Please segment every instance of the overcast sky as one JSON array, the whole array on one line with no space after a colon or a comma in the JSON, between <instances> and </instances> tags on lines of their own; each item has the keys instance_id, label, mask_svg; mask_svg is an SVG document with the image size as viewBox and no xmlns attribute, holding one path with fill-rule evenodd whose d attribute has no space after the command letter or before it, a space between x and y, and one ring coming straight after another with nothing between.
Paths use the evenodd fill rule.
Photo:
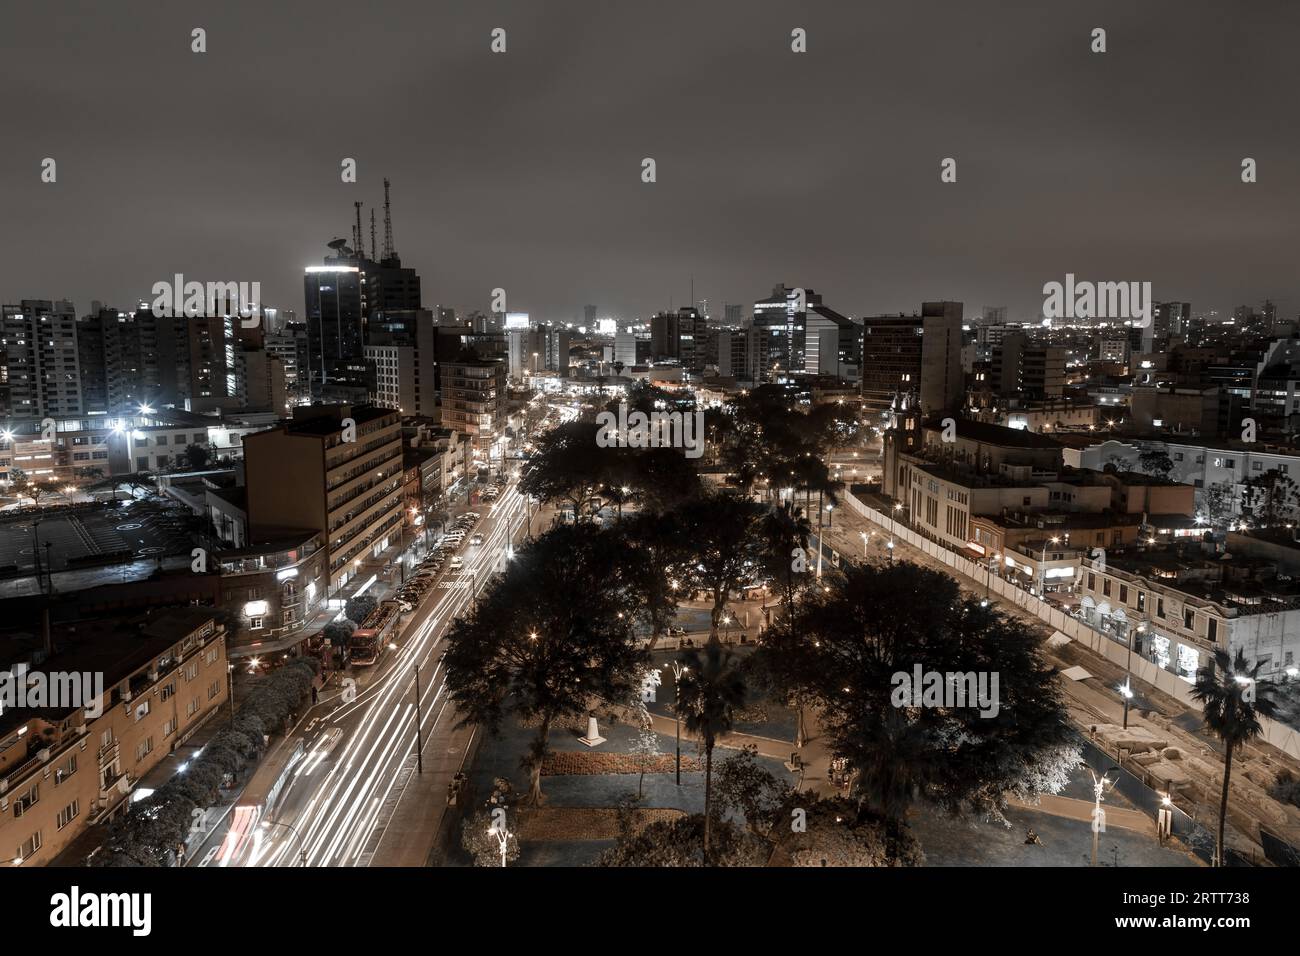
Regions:
<instances>
[{"instance_id":1,"label":"overcast sky","mask_svg":"<svg viewBox=\"0 0 1300 956\"><path fill-rule=\"evenodd\" d=\"M915 310L923 299L962 299L969 317L985 305L1009 305L1013 319L1038 316L1044 283L1072 273L1087 280L1151 280L1156 298L1191 301L1196 312L1274 297L1285 315L1297 314L1300 153L1295 110L1300 77L1300 5L1293 0L1129 2L776 2L772 0L529 0L222 2L49 1L0 7L0 300L71 297L81 314L93 298L127 308L176 271L199 281L260 281L266 304L303 311L302 267L319 262L331 237L350 237L354 199L376 206L382 244L382 177L393 179L395 248L422 275L425 303L487 309L491 288L506 288L509 308L560 322L580 317L584 303L624 320L689 301L690 281L718 316L725 301L751 303L779 282L816 289L830 306L853 315ZM358 159L359 183L340 182L342 158ZM1106 28L1108 53L1090 53L1091 28ZM1240 162L1257 159L1259 183L1241 184ZM40 183L42 158L57 159L57 184ZM206 28L208 53L191 53L191 28ZM507 54L489 52L492 28L507 30ZM940 183L942 158L957 159L957 183ZM791 53L790 31L807 30L808 53ZM656 159L658 182L641 183L642 158Z\"/></svg>"}]
</instances>

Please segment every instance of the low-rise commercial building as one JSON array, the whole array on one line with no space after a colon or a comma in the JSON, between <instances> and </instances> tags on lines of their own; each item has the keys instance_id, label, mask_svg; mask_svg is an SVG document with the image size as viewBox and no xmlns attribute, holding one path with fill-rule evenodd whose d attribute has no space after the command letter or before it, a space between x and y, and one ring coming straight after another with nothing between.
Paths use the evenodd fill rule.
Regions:
<instances>
[{"instance_id":1,"label":"low-rise commercial building","mask_svg":"<svg viewBox=\"0 0 1300 956\"><path fill-rule=\"evenodd\" d=\"M1295 665L1300 646L1300 586L1276 576L1276 566L1265 560L1226 559L1222 553L1207 552L1196 546L1114 551L1082 560L1078 592L1082 618L1122 643L1133 640L1133 652L1191 683L1216 650L1243 651L1249 660L1261 663L1261 677L1277 678Z\"/></svg>"}]
</instances>

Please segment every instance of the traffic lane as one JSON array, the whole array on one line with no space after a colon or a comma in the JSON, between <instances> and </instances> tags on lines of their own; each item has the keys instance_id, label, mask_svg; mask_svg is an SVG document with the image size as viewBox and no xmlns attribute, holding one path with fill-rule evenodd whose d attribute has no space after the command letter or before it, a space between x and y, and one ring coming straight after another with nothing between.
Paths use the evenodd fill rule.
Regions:
<instances>
[{"instance_id":1,"label":"traffic lane","mask_svg":"<svg viewBox=\"0 0 1300 956\"><path fill-rule=\"evenodd\" d=\"M427 594L402 630L401 641L415 653L413 658L400 649L380 665L380 672L354 702L326 701L313 708L294 732L306 741L308 756L296 773L267 828L276 831L259 846L250 847L238 862L266 865L298 865L303 847L294 847L304 836L300 827L310 821L323 793L358 793L361 800L378 798L376 774L386 767L395 770L406 754L382 739L380 728L388 729L390 738L409 736L414 743L413 705L403 708L399 684L391 679L417 659L421 677L422 726L432 730L446 709L437 706L443 693L440 664L433 653L448 624L470 602L469 589L434 589L428 593L440 595L432 601ZM477 525L486 538L480 554L470 555L470 567L476 577L486 577L500 559L511 521L518 521L522 501L504 493L500 502ZM323 723L340 729L340 741L347 740L350 746L341 750L350 763L340 771L340 761L331 754L314 760ZM339 822L333 839L326 846L337 851L343 845L338 837L350 827L361 833L368 833L369 814L357 812ZM208 837L195 857L202 861L224 838L225 826ZM357 787L368 766L371 770L372 785ZM375 717L386 716L382 724Z\"/></svg>"},{"instance_id":2,"label":"traffic lane","mask_svg":"<svg viewBox=\"0 0 1300 956\"><path fill-rule=\"evenodd\" d=\"M417 662L421 675L421 728L431 728L444 711L435 708L444 690L435 648L450 621L468 604L472 593L467 589L449 589L438 598L380 680L365 692L368 700L357 700L354 710L363 719L334 771L319 787L301 825L310 865L354 864L393 785L398 769L414 744L414 706L410 682L404 677L394 681L393 677ZM489 546L482 555L472 557L470 565L480 588L505 548L508 520L493 521L486 531ZM517 518L519 509L504 501L496 517L506 519ZM336 807L327 813L321 807L330 805Z\"/></svg>"}]
</instances>

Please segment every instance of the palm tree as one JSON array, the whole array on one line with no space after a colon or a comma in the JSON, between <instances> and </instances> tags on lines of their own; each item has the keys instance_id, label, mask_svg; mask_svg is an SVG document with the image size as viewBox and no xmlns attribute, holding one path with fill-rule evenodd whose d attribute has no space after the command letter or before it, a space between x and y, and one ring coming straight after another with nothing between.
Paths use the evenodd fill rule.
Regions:
<instances>
[{"instance_id":1,"label":"palm tree","mask_svg":"<svg viewBox=\"0 0 1300 956\"><path fill-rule=\"evenodd\" d=\"M1224 866L1224 837L1233 751L1263 733L1259 717L1272 717L1278 708L1272 697L1275 688L1271 681L1258 679L1261 663L1249 664L1242 650L1238 649L1233 660L1225 650L1216 650L1212 661L1198 671L1191 696L1202 704L1205 724L1225 745L1224 771L1215 856L1215 866Z\"/></svg>"},{"instance_id":2,"label":"palm tree","mask_svg":"<svg viewBox=\"0 0 1300 956\"><path fill-rule=\"evenodd\" d=\"M744 704L745 686L741 670L732 662L732 654L715 641L710 641L705 647L703 657L695 650L685 656L686 667L676 690L676 707L688 730L702 741L705 751L705 789L704 864L708 866L712 826L711 780L712 756L717 739L731 731L736 713Z\"/></svg>"},{"instance_id":3,"label":"palm tree","mask_svg":"<svg viewBox=\"0 0 1300 956\"><path fill-rule=\"evenodd\" d=\"M765 570L780 585L782 592L782 613L786 621L790 620L793 610L797 577L805 577L808 568L806 556L800 571L796 572L793 552L797 548L807 555L811 526L803 511L792 502L785 502L767 513L759 524ZM804 701L802 693L795 691L790 697L797 715L795 746L801 749L806 739ZM766 633L770 639L776 634L770 627ZM783 627L779 618L776 628Z\"/></svg>"},{"instance_id":4,"label":"palm tree","mask_svg":"<svg viewBox=\"0 0 1300 956\"><path fill-rule=\"evenodd\" d=\"M769 574L780 582L783 592L784 611L788 615L794 600L795 582L795 571L792 553L795 547L807 552L811 530L811 525L802 509L789 502L785 502L767 513L761 521L760 530L762 541L764 563Z\"/></svg>"}]
</instances>

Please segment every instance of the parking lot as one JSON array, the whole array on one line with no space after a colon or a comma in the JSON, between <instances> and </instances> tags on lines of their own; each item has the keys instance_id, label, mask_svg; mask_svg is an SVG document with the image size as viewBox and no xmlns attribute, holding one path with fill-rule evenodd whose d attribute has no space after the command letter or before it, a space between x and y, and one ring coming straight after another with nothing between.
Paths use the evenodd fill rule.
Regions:
<instances>
[{"instance_id":1,"label":"parking lot","mask_svg":"<svg viewBox=\"0 0 1300 956\"><path fill-rule=\"evenodd\" d=\"M126 502L123 507L19 516L0 521L0 567L14 565L22 572L35 570L34 550L39 541L43 569L48 559L54 571L66 569L72 560L129 551L134 559L169 555L185 551L190 547L185 512L148 502Z\"/></svg>"}]
</instances>

